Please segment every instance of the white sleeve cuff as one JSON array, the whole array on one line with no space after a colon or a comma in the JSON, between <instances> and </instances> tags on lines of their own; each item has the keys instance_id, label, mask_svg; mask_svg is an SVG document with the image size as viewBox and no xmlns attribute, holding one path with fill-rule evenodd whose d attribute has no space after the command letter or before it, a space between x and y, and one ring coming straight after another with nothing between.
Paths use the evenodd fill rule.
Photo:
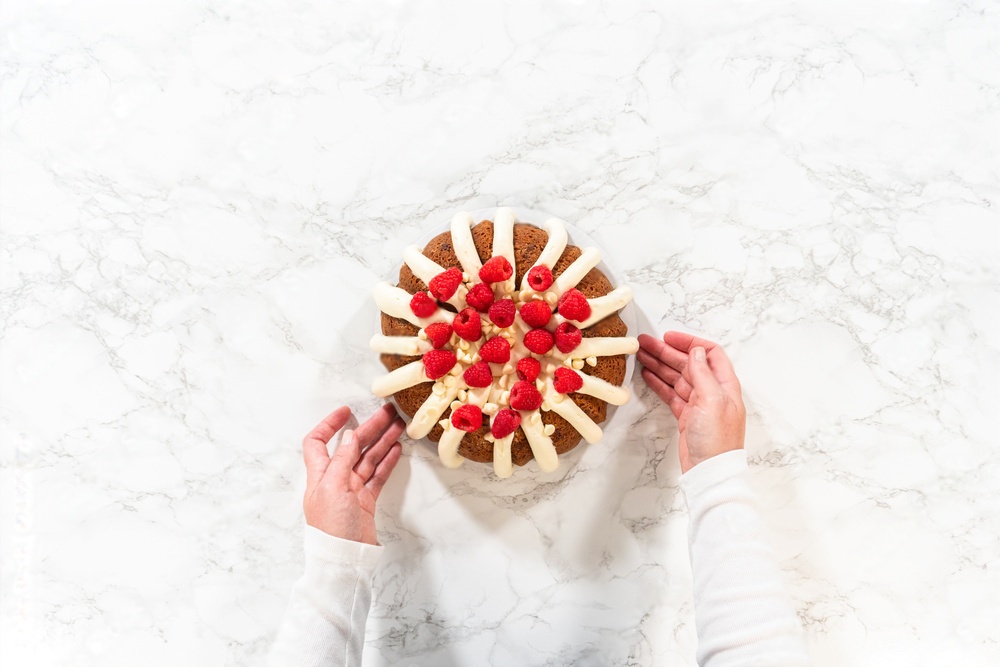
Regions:
<instances>
[{"instance_id":1,"label":"white sleeve cuff","mask_svg":"<svg viewBox=\"0 0 1000 667\"><path fill-rule=\"evenodd\" d=\"M734 477L738 477L748 469L746 454L744 449L739 449L726 452L710 458L694 466L680 477L680 485L684 492L689 504L696 500L702 493L718 484Z\"/></svg>"},{"instance_id":2,"label":"white sleeve cuff","mask_svg":"<svg viewBox=\"0 0 1000 667\"><path fill-rule=\"evenodd\" d=\"M366 544L345 539L330 535L314 527L307 524L304 529L304 548L305 560L307 569L311 565L334 565L349 566L359 570L373 572L385 547Z\"/></svg>"}]
</instances>

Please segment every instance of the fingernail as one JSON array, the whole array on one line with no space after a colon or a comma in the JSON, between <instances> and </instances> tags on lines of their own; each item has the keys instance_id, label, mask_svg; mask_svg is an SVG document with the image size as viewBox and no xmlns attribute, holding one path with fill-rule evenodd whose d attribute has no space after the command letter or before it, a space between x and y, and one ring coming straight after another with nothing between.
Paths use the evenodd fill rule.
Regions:
<instances>
[{"instance_id":1,"label":"fingernail","mask_svg":"<svg viewBox=\"0 0 1000 667\"><path fill-rule=\"evenodd\" d=\"M699 361L705 361L705 352L704 348L697 347L693 349L695 359Z\"/></svg>"},{"instance_id":2,"label":"fingernail","mask_svg":"<svg viewBox=\"0 0 1000 667\"><path fill-rule=\"evenodd\" d=\"M348 443L352 441L354 437L354 432L351 428L344 431L341 441L345 443Z\"/></svg>"}]
</instances>

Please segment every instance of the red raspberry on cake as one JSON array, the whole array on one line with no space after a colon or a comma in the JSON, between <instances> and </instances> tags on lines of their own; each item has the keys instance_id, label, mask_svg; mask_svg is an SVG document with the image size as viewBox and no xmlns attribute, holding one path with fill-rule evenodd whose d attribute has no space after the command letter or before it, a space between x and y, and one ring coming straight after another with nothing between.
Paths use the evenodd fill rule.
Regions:
<instances>
[{"instance_id":1,"label":"red raspberry on cake","mask_svg":"<svg viewBox=\"0 0 1000 667\"><path fill-rule=\"evenodd\" d=\"M578 289L572 288L564 293L560 298L557 305L557 310L564 318L579 321L585 321L591 314L591 307L585 296Z\"/></svg>"},{"instance_id":2,"label":"red raspberry on cake","mask_svg":"<svg viewBox=\"0 0 1000 667\"><path fill-rule=\"evenodd\" d=\"M524 346L530 351L537 354L543 355L547 354L554 344L554 339L552 334L548 330L541 328L529 330L524 336L523 341Z\"/></svg>"},{"instance_id":3,"label":"red raspberry on cake","mask_svg":"<svg viewBox=\"0 0 1000 667\"><path fill-rule=\"evenodd\" d=\"M495 283L505 281L513 275L513 268L508 260L502 256L494 256L483 265L479 272L480 279L487 283Z\"/></svg>"},{"instance_id":4,"label":"red raspberry on cake","mask_svg":"<svg viewBox=\"0 0 1000 667\"><path fill-rule=\"evenodd\" d=\"M482 335L482 326L479 314L473 308L465 308L456 315L453 319L452 325L454 330L462 339L472 342L478 341Z\"/></svg>"},{"instance_id":5,"label":"red raspberry on cake","mask_svg":"<svg viewBox=\"0 0 1000 667\"><path fill-rule=\"evenodd\" d=\"M480 388L490 386L493 381L493 377L492 372L488 363L483 360L474 364L464 371L463 378L470 387Z\"/></svg>"},{"instance_id":6,"label":"red raspberry on cake","mask_svg":"<svg viewBox=\"0 0 1000 667\"><path fill-rule=\"evenodd\" d=\"M452 326L445 322L439 322L428 325L423 331L434 349L441 349L449 342L453 332Z\"/></svg>"},{"instance_id":7,"label":"red raspberry on cake","mask_svg":"<svg viewBox=\"0 0 1000 667\"><path fill-rule=\"evenodd\" d=\"M582 387L583 383L581 376L574 370L564 367L558 367L555 372L555 377L553 385L556 391L562 394L571 393L577 391Z\"/></svg>"},{"instance_id":8,"label":"red raspberry on cake","mask_svg":"<svg viewBox=\"0 0 1000 667\"><path fill-rule=\"evenodd\" d=\"M479 349L479 354L482 360L491 363L506 363L510 358L510 345L508 341L500 336L496 336L487 340Z\"/></svg>"},{"instance_id":9,"label":"red raspberry on cake","mask_svg":"<svg viewBox=\"0 0 1000 667\"><path fill-rule=\"evenodd\" d=\"M492 323L498 327L502 328L506 328L512 325L515 319L516 309L513 302L510 298L506 298L495 302L488 308L488 316Z\"/></svg>"},{"instance_id":10,"label":"red raspberry on cake","mask_svg":"<svg viewBox=\"0 0 1000 667\"><path fill-rule=\"evenodd\" d=\"M582 338L582 333L577 327L568 322L564 322L557 326L554 333L555 345L558 350L563 353L568 353L580 345Z\"/></svg>"},{"instance_id":11,"label":"red raspberry on cake","mask_svg":"<svg viewBox=\"0 0 1000 667\"><path fill-rule=\"evenodd\" d=\"M428 285L429 292L437 299L443 301L447 301L453 297L462 281L462 272L457 268L452 267L432 278Z\"/></svg>"},{"instance_id":12,"label":"red raspberry on cake","mask_svg":"<svg viewBox=\"0 0 1000 667\"><path fill-rule=\"evenodd\" d=\"M533 382L537 379L541 369L540 362L536 359L529 357L525 357L518 361L516 368L516 373L519 379L524 381Z\"/></svg>"},{"instance_id":13,"label":"red raspberry on cake","mask_svg":"<svg viewBox=\"0 0 1000 667\"><path fill-rule=\"evenodd\" d=\"M553 277L549 268L543 265L539 265L530 269L527 274L527 283L530 288L535 291L540 292L549 288L553 281Z\"/></svg>"},{"instance_id":14,"label":"red raspberry on cake","mask_svg":"<svg viewBox=\"0 0 1000 667\"><path fill-rule=\"evenodd\" d=\"M456 354L450 350L432 350L425 353L422 358L424 366L424 370L427 377L432 380L436 380L446 375L454 367L457 362Z\"/></svg>"},{"instance_id":15,"label":"red raspberry on cake","mask_svg":"<svg viewBox=\"0 0 1000 667\"><path fill-rule=\"evenodd\" d=\"M521 421L520 413L515 410L509 409L503 409L498 411L493 420L491 426L491 432L495 439L501 439L511 435L519 426Z\"/></svg>"},{"instance_id":16,"label":"red raspberry on cake","mask_svg":"<svg viewBox=\"0 0 1000 667\"><path fill-rule=\"evenodd\" d=\"M426 292L417 292L411 299L409 306L414 315L421 318L425 318L431 316L438 308L436 301L429 296Z\"/></svg>"},{"instance_id":17,"label":"red raspberry on cake","mask_svg":"<svg viewBox=\"0 0 1000 667\"><path fill-rule=\"evenodd\" d=\"M452 426L463 431L470 432L478 430L482 425L482 414L481 410L478 406L470 404L462 405L451 413L451 420Z\"/></svg>"},{"instance_id":18,"label":"red raspberry on cake","mask_svg":"<svg viewBox=\"0 0 1000 667\"><path fill-rule=\"evenodd\" d=\"M539 300L534 300L523 304L520 311L521 317L525 323L534 328L545 327L550 320L552 312L550 306L545 301Z\"/></svg>"},{"instance_id":19,"label":"red raspberry on cake","mask_svg":"<svg viewBox=\"0 0 1000 667\"><path fill-rule=\"evenodd\" d=\"M469 290L466 296L466 300L467 304L479 312L485 313L493 302L495 297L492 289L485 283L478 283Z\"/></svg>"},{"instance_id":20,"label":"red raspberry on cake","mask_svg":"<svg viewBox=\"0 0 1000 667\"><path fill-rule=\"evenodd\" d=\"M525 381L518 381L510 390L509 402L511 407L517 410L536 410L541 406L542 398L541 394L533 383Z\"/></svg>"}]
</instances>

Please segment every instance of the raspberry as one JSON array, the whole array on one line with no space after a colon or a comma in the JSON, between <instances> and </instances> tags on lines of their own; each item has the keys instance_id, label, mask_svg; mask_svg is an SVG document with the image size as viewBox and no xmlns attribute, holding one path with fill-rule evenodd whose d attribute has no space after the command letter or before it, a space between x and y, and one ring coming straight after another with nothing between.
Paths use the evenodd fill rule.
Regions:
<instances>
[{"instance_id":1,"label":"raspberry","mask_svg":"<svg viewBox=\"0 0 1000 667\"><path fill-rule=\"evenodd\" d=\"M456 354L452 351L448 350L434 350L426 352L423 356L424 369L427 377L432 380L438 379L446 375L454 366L457 362Z\"/></svg>"},{"instance_id":2,"label":"raspberry","mask_svg":"<svg viewBox=\"0 0 1000 667\"><path fill-rule=\"evenodd\" d=\"M487 340L479 350L479 355L483 361L494 363L506 363L510 358L510 345L508 341L500 336L496 336Z\"/></svg>"},{"instance_id":3,"label":"raspberry","mask_svg":"<svg viewBox=\"0 0 1000 667\"><path fill-rule=\"evenodd\" d=\"M539 265L530 269L527 274L527 281L530 288L535 291L542 291L550 287L553 281L553 277L549 268L543 265Z\"/></svg>"},{"instance_id":4,"label":"raspberry","mask_svg":"<svg viewBox=\"0 0 1000 667\"><path fill-rule=\"evenodd\" d=\"M481 410L478 406L470 404L464 404L452 412L451 417L451 423L456 428L468 432L478 431L482 424L482 414Z\"/></svg>"},{"instance_id":5,"label":"raspberry","mask_svg":"<svg viewBox=\"0 0 1000 667\"><path fill-rule=\"evenodd\" d=\"M575 326L568 322L563 322L557 326L554 333L555 341L555 345L560 352L567 353L579 346L582 340L582 335L580 330Z\"/></svg>"},{"instance_id":6,"label":"raspberry","mask_svg":"<svg viewBox=\"0 0 1000 667\"><path fill-rule=\"evenodd\" d=\"M586 320L591 314L591 308L585 296L578 290L571 288L562 295L557 305L557 309L560 314L567 319L579 321Z\"/></svg>"},{"instance_id":7,"label":"raspberry","mask_svg":"<svg viewBox=\"0 0 1000 667\"><path fill-rule=\"evenodd\" d=\"M488 310L489 319L497 326L505 329L513 324L515 317L516 309L512 300L507 298L492 303Z\"/></svg>"},{"instance_id":8,"label":"raspberry","mask_svg":"<svg viewBox=\"0 0 1000 667\"><path fill-rule=\"evenodd\" d=\"M462 281L462 273L460 269L452 267L432 278L428 285L429 292L437 299L442 301L446 301L453 297Z\"/></svg>"},{"instance_id":9,"label":"raspberry","mask_svg":"<svg viewBox=\"0 0 1000 667\"><path fill-rule=\"evenodd\" d=\"M583 383L582 379L576 371L565 367L558 367L555 372L555 379L553 385L556 391L562 394L565 394L577 391L582 387Z\"/></svg>"},{"instance_id":10,"label":"raspberry","mask_svg":"<svg viewBox=\"0 0 1000 667\"><path fill-rule=\"evenodd\" d=\"M537 300L533 300L522 305L520 312L521 316L525 323L534 328L544 327L549 321L551 317L551 308L545 301Z\"/></svg>"},{"instance_id":11,"label":"raspberry","mask_svg":"<svg viewBox=\"0 0 1000 667\"><path fill-rule=\"evenodd\" d=\"M533 383L525 381L518 381L510 390L509 402L511 407L518 410L534 410L540 408L542 401L542 396Z\"/></svg>"},{"instance_id":12,"label":"raspberry","mask_svg":"<svg viewBox=\"0 0 1000 667\"><path fill-rule=\"evenodd\" d=\"M478 341L482 334L482 327L479 314L473 308L465 308L454 317L452 324L455 332L463 339L472 342Z\"/></svg>"},{"instance_id":13,"label":"raspberry","mask_svg":"<svg viewBox=\"0 0 1000 667\"><path fill-rule=\"evenodd\" d=\"M490 386L493 381L493 375L488 363L481 361L467 368L462 376L468 386L480 388Z\"/></svg>"},{"instance_id":14,"label":"raspberry","mask_svg":"<svg viewBox=\"0 0 1000 667\"><path fill-rule=\"evenodd\" d=\"M539 328L530 330L524 335L523 342L524 346L533 353L544 355L551 349L554 343L554 339L552 334L548 330Z\"/></svg>"},{"instance_id":15,"label":"raspberry","mask_svg":"<svg viewBox=\"0 0 1000 667\"><path fill-rule=\"evenodd\" d=\"M417 317L424 318L428 317L434 313L437 309L437 303L425 292L417 292L411 299L409 306L411 310Z\"/></svg>"},{"instance_id":16,"label":"raspberry","mask_svg":"<svg viewBox=\"0 0 1000 667\"><path fill-rule=\"evenodd\" d=\"M466 296L466 301L468 305L480 312L486 312L494 300L494 294L491 288L485 283L479 283L470 289Z\"/></svg>"},{"instance_id":17,"label":"raspberry","mask_svg":"<svg viewBox=\"0 0 1000 667\"><path fill-rule=\"evenodd\" d=\"M432 345L434 349L440 349L449 342L453 331L451 325L445 322L437 322L425 327L424 331Z\"/></svg>"},{"instance_id":18,"label":"raspberry","mask_svg":"<svg viewBox=\"0 0 1000 667\"><path fill-rule=\"evenodd\" d=\"M495 439L500 439L506 437L513 433L519 427L521 420L520 412L510 409L502 409L497 413L492 422L491 427L491 432Z\"/></svg>"},{"instance_id":19,"label":"raspberry","mask_svg":"<svg viewBox=\"0 0 1000 667\"><path fill-rule=\"evenodd\" d=\"M493 283L502 282L510 278L513 274L513 269L509 261L504 256L494 256L483 265L479 272L480 279L487 283Z\"/></svg>"},{"instance_id":20,"label":"raspberry","mask_svg":"<svg viewBox=\"0 0 1000 667\"><path fill-rule=\"evenodd\" d=\"M533 383L540 373L540 361L530 357L525 357L518 361L516 368L516 372L519 379Z\"/></svg>"}]
</instances>

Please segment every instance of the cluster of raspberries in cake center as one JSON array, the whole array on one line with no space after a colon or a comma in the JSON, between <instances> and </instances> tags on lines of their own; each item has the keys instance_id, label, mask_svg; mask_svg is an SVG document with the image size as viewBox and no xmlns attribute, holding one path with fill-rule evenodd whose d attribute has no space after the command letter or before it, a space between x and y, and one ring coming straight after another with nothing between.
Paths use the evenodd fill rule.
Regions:
<instances>
[{"instance_id":1,"label":"cluster of raspberries in cake center","mask_svg":"<svg viewBox=\"0 0 1000 667\"><path fill-rule=\"evenodd\" d=\"M426 378L454 383L460 375L467 388L459 391L457 400L452 403L450 426L468 432L478 431L482 426L485 414L492 417L490 429L493 440L510 436L521 424L521 412L541 409L549 385L559 395L575 392L583 386L583 379L577 371L583 367L556 354L567 355L580 345L583 335L577 325L591 317L591 307L585 296L575 288L567 289L557 300L549 288L554 284L551 267L536 265L525 274L523 291L513 286L514 268L506 257L494 256L483 264L477 275L471 276L457 268L449 268L430 279L427 291L414 293L408 306L415 316L422 318L431 317L443 303L451 301L459 293L465 305L450 320L431 323L419 331L418 336L433 346L422 357ZM471 391L480 390L480 397L489 386L489 398L482 405L469 401ZM557 312L562 321L556 325L553 317Z\"/></svg>"}]
</instances>

